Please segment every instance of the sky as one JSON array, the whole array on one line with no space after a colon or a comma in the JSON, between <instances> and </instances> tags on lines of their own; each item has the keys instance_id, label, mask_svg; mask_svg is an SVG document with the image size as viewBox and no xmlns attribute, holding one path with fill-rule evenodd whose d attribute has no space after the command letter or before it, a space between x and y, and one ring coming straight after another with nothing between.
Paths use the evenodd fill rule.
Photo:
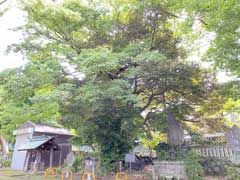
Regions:
<instances>
[{"instance_id":1,"label":"sky","mask_svg":"<svg viewBox=\"0 0 240 180\"><path fill-rule=\"evenodd\" d=\"M12 7L8 9L4 15L0 17L0 71L1 71L7 68L14 68L23 65L24 61L23 62L23 57L19 52L18 54L14 53L6 54L6 50L8 46L14 43L20 42L22 35L20 32L10 30L24 24L24 13L20 10L16 6L12 1L11 4L7 4Z\"/></svg>"},{"instance_id":2,"label":"sky","mask_svg":"<svg viewBox=\"0 0 240 180\"><path fill-rule=\"evenodd\" d=\"M10 0L7 2L11 2L7 6L10 7L6 13L2 16L0 18L0 71L1 71L8 68L14 68L22 66L26 61L20 53L14 53L6 54L6 50L8 46L14 43L20 42L22 37L22 36L21 32L17 32L12 30L12 29L24 24L25 18L24 19L25 15L24 12L19 9L16 4L14 0ZM217 77L219 82L225 82L230 80L231 78L227 76L225 72L219 72ZM195 59L200 62L200 54L201 54L205 51L207 46L204 43L201 50L200 48L200 52L196 54L189 58ZM203 63L204 67L209 66L209 64Z\"/></svg>"}]
</instances>

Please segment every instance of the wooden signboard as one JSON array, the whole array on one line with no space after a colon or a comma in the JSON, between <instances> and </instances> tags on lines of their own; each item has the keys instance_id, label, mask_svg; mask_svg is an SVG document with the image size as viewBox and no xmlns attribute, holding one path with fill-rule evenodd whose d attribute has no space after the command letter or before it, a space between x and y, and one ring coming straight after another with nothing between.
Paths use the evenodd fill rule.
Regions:
<instances>
[{"instance_id":1,"label":"wooden signboard","mask_svg":"<svg viewBox=\"0 0 240 180\"><path fill-rule=\"evenodd\" d=\"M131 153L127 153L125 156L125 162L130 163L135 163L136 161L135 154Z\"/></svg>"}]
</instances>

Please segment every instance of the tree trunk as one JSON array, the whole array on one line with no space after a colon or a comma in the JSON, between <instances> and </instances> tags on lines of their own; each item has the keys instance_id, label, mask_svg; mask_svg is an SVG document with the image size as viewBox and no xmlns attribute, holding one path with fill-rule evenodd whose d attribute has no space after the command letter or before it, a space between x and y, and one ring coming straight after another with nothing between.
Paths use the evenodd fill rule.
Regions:
<instances>
[{"instance_id":1,"label":"tree trunk","mask_svg":"<svg viewBox=\"0 0 240 180\"><path fill-rule=\"evenodd\" d=\"M179 146L183 144L183 138L184 134L183 129L180 123L179 122L174 116L171 112L168 112L167 117L167 121L169 130L168 131L168 141L169 145L174 146Z\"/></svg>"},{"instance_id":2,"label":"tree trunk","mask_svg":"<svg viewBox=\"0 0 240 180\"><path fill-rule=\"evenodd\" d=\"M6 141L1 135L0 137L0 145L2 148L2 152L3 154L7 154L8 152L8 146Z\"/></svg>"}]
</instances>

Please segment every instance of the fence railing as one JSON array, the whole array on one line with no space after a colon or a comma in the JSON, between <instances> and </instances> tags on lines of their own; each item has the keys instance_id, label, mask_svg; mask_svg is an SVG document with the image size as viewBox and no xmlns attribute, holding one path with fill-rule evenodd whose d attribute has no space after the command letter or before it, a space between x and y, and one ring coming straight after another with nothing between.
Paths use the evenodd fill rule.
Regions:
<instances>
[{"instance_id":1,"label":"fence railing","mask_svg":"<svg viewBox=\"0 0 240 180\"><path fill-rule=\"evenodd\" d=\"M205 157L210 157L223 159L228 160L232 160L234 156L233 150L230 147L226 146L212 146L204 147L206 146L202 147L198 146L199 147L192 147L193 151L200 155L200 156Z\"/></svg>"}]
</instances>

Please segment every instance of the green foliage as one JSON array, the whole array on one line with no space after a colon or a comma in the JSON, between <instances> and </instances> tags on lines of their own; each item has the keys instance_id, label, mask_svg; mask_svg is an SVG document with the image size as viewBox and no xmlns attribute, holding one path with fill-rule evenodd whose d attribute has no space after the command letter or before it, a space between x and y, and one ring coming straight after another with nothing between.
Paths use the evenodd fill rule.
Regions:
<instances>
[{"instance_id":1,"label":"green foliage","mask_svg":"<svg viewBox=\"0 0 240 180\"><path fill-rule=\"evenodd\" d=\"M5 160L3 164L3 167L8 168L11 166L11 160Z\"/></svg>"},{"instance_id":2,"label":"green foliage","mask_svg":"<svg viewBox=\"0 0 240 180\"><path fill-rule=\"evenodd\" d=\"M12 138L12 131L16 129L20 125L27 120L39 123L45 123L55 125L59 124L58 121L61 117L59 110L59 102L64 99L66 92L55 88L58 83L59 78L60 74L59 66L53 61L34 61L29 63L26 67L21 73L17 72L9 71L2 72L0 77L1 85L1 100L0 123L1 133L7 136L9 140Z\"/></svg>"},{"instance_id":3,"label":"green foliage","mask_svg":"<svg viewBox=\"0 0 240 180\"><path fill-rule=\"evenodd\" d=\"M77 155L73 164L72 167L74 171L74 172L78 172L78 171L83 169L84 167L84 159L82 155Z\"/></svg>"},{"instance_id":4,"label":"green foliage","mask_svg":"<svg viewBox=\"0 0 240 180\"><path fill-rule=\"evenodd\" d=\"M237 172L237 168L239 169L239 167L234 167L236 166L230 165L226 165L225 168L225 174L227 178L227 179L231 180L229 179L234 180L238 180L240 178L240 174L238 170Z\"/></svg>"},{"instance_id":5,"label":"green foliage","mask_svg":"<svg viewBox=\"0 0 240 180\"><path fill-rule=\"evenodd\" d=\"M11 166L11 160L9 159L5 159L2 155L1 153L0 160L0 168L5 167L3 168L7 168Z\"/></svg>"},{"instance_id":6,"label":"green foliage","mask_svg":"<svg viewBox=\"0 0 240 180\"><path fill-rule=\"evenodd\" d=\"M230 71L234 74L238 76L240 71L239 67L239 40L240 34L238 25L240 21L240 9L238 5L240 2L239 0L227 0L229 1L222 0L214 1L216 0L202 1L195 0L191 1L185 0L180 2L176 1L173 1L173 6L177 13L178 12L184 11L187 16L187 21L191 18L193 23L189 24L191 26L196 26L196 22L195 24L194 21L198 21L200 23L200 27L204 29L206 33L212 32L212 39L213 39L205 57L205 59L212 62L221 69L223 68Z\"/></svg>"},{"instance_id":7,"label":"green foliage","mask_svg":"<svg viewBox=\"0 0 240 180\"><path fill-rule=\"evenodd\" d=\"M123 159L125 153L129 151L134 143L134 139L138 133L139 126L138 125L142 118L139 116L139 112L132 107L134 103L135 99L133 95L130 92L126 91L126 84L121 81L117 80L114 82L101 84L101 83L93 85L94 84L87 84L81 87L79 94L68 108L68 111L64 111L65 117L64 115L63 123L67 126L73 127L75 126L80 138L82 139L82 142L88 143L92 143L97 142L101 145L100 149L101 153L101 160L105 166L111 168L111 164L115 159L115 161ZM73 111L73 107L77 108L78 107L85 111ZM80 117L81 119L73 121L72 117ZM111 85L116 84L113 86Z\"/></svg>"},{"instance_id":8,"label":"green foliage","mask_svg":"<svg viewBox=\"0 0 240 180\"><path fill-rule=\"evenodd\" d=\"M23 69L3 72L0 76L0 91L1 95L0 116L0 132L11 136L13 130L25 121L30 120L40 123L59 124L75 131L77 136L78 143L84 143L99 146L102 164L110 170L114 169L115 162L123 159L125 153L132 149L134 141L142 137L151 142L147 143L152 148L158 143L152 132L167 133L166 109L170 109L180 121L191 121L190 117L201 119L202 110L206 111L211 92L215 89L214 82L214 74L196 64L185 61L186 51L180 47L180 36L176 35L171 25L174 15L170 10L178 11L180 4L173 1L159 1L155 0L139 1L132 0L128 1L103 1L97 5L97 1L85 2L74 0L68 0L61 3L47 3L42 0L24 0L20 2L22 8L28 15L26 24L19 28L26 35L21 43L12 45L9 50L22 51L30 62ZM73 75L84 73L87 78L83 81L73 78L62 64L67 62L74 67Z\"/></svg>"},{"instance_id":9,"label":"green foliage","mask_svg":"<svg viewBox=\"0 0 240 180\"><path fill-rule=\"evenodd\" d=\"M161 143L156 147L157 157L160 160L166 161L170 160L179 161L185 160L188 156L189 152L189 148L185 147L175 146L171 146L167 144L163 143Z\"/></svg>"},{"instance_id":10,"label":"green foliage","mask_svg":"<svg viewBox=\"0 0 240 180\"><path fill-rule=\"evenodd\" d=\"M199 162L200 159L199 159L198 155L191 151L190 151L187 157L184 162L185 164L185 168L188 178L188 179L195 180L201 180L203 179L202 175L203 177L203 169L200 163Z\"/></svg>"}]
</instances>

